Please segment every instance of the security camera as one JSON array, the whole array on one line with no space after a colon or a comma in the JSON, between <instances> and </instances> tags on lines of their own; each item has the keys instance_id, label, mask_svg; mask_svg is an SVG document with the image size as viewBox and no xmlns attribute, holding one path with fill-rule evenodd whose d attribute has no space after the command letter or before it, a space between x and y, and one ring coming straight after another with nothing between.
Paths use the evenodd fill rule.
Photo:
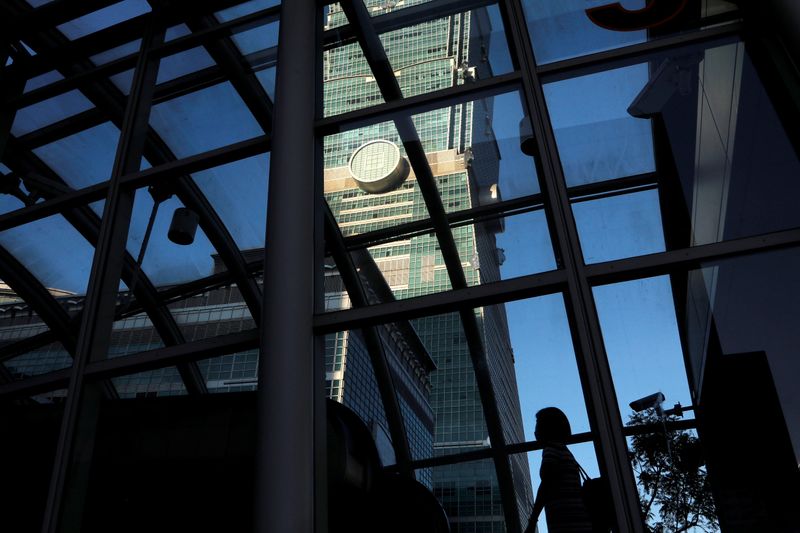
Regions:
<instances>
[{"instance_id":1,"label":"security camera","mask_svg":"<svg viewBox=\"0 0 800 533\"><path fill-rule=\"evenodd\" d=\"M640 412L650 408L655 408L658 413L661 414L661 405L665 400L664 393L658 392L653 394L652 394L636 400L630 403L629 405L635 412Z\"/></svg>"}]
</instances>

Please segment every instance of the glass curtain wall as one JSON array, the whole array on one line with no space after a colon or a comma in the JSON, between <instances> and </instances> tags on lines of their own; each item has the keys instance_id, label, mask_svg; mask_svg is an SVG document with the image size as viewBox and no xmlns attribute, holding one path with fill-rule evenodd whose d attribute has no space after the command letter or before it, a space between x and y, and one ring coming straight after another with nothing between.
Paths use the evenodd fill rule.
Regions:
<instances>
[{"instance_id":1,"label":"glass curtain wall","mask_svg":"<svg viewBox=\"0 0 800 533\"><path fill-rule=\"evenodd\" d=\"M202 0L191 5L164 0L86 1L7 0L3 5L0 138L0 518L8 531L255 530L268 490L254 481L268 410L288 407L258 405L259 375L280 340L262 336L263 319L303 303L279 300L264 291L269 256L268 232L297 235L291 216L314 218L315 238L298 244L314 256L313 358L321 370L314 395L327 400L328 484L319 486L328 511L316 519L331 530L384 529L422 515L459 533L561 531L565 514L552 502L532 521L535 496L555 467L605 480L613 531L793 531L800 527L800 440L797 349L800 174L796 61L788 9L778 0L756 13L734 1L420 0L397 2L358 0L317 6L315 85L315 173L291 173L293 148L277 142L289 132L280 97L293 90L284 60L302 54L280 49L283 6L272 0ZM315 213L287 213L271 185L295 181L317 190ZM541 409L562 410L571 428L554 440L536 423ZM343 452L363 477L337 463ZM292 434L288 427L269 427L268 435ZM295 482L275 474L275 487Z\"/></svg>"}]
</instances>

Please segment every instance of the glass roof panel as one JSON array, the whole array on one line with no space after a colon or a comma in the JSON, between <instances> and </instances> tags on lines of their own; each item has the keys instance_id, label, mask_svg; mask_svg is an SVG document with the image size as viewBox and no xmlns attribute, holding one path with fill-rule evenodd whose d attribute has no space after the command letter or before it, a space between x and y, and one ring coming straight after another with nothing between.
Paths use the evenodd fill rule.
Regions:
<instances>
[{"instance_id":1,"label":"glass roof panel","mask_svg":"<svg viewBox=\"0 0 800 533\"><path fill-rule=\"evenodd\" d=\"M626 111L650 76L646 63L628 67L546 84L544 90L566 179L569 186L652 172L655 168L652 129L648 121L635 118Z\"/></svg>"},{"instance_id":2,"label":"glass roof panel","mask_svg":"<svg viewBox=\"0 0 800 533\"><path fill-rule=\"evenodd\" d=\"M138 52L141 44L141 39L137 39L127 43L91 56L90 57L91 61L97 65L102 65Z\"/></svg>"},{"instance_id":3,"label":"glass roof panel","mask_svg":"<svg viewBox=\"0 0 800 533\"><path fill-rule=\"evenodd\" d=\"M26 93L36 89L64 79L64 77L58 71L54 70L30 79L26 83L24 93Z\"/></svg>"},{"instance_id":4,"label":"glass roof panel","mask_svg":"<svg viewBox=\"0 0 800 533\"><path fill-rule=\"evenodd\" d=\"M161 103L153 107L150 120L151 124L178 157L185 157L258 136L264 133L230 83L226 82ZM210 108L215 112L209 113Z\"/></svg>"},{"instance_id":5,"label":"glass roof panel","mask_svg":"<svg viewBox=\"0 0 800 533\"><path fill-rule=\"evenodd\" d=\"M611 13L614 9L606 9L606 13L597 13L597 9L614 3L603 0L524 0L523 5L534 52L538 63L542 64L656 39L663 36L690 29L697 29L712 22L709 18L736 10L735 1L711 0L701 2L672 2L675 7L656 18L650 16L659 12L651 8L650 13L634 14L629 12L640 10L650 3L643 0L622 0L618 5L630 13Z\"/></svg>"},{"instance_id":6,"label":"glass roof panel","mask_svg":"<svg viewBox=\"0 0 800 533\"><path fill-rule=\"evenodd\" d=\"M156 83L160 84L214 65L215 63L203 47L196 47L161 59ZM132 69L110 77L114 83L124 94L128 95L133 81L134 70Z\"/></svg>"},{"instance_id":7,"label":"glass roof panel","mask_svg":"<svg viewBox=\"0 0 800 533\"><path fill-rule=\"evenodd\" d=\"M80 295L85 294L93 258L94 249L62 215L56 215L32 222L25 225L0 232L0 244L16 257L45 287Z\"/></svg>"},{"instance_id":8,"label":"glass roof panel","mask_svg":"<svg viewBox=\"0 0 800 533\"><path fill-rule=\"evenodd\" d=\"M99 182L108 180L111 176L119 134L119 129L109 121L105 123L33 150L35 154L39 157L63 178L68 185L76 189L85 187Z\"/></svg>"},{"instance_id":9,"label":"glass roof panel","mask_svg":"<svg viewBox=\"0 0 800 533\"><path fill-rule=\"evenodd\" d=\"M58 26L56 27L71 40L93 33L151 11L150 7L147 0L123 0Z\"/></svg>"},{"instance_id":10,"label":"glass roof panel","mask_svg":"<svg viewBox=\"0 0 800 533\"><path fill-rule=\"evenodd\" d=\"M34 104L18 110L11 131L13 135L18 136L26 134L94 107L90 101L77 90L73 90Z\"/></svg>"},{"instance_id":11,"label":"glass roof panel","mask_svg":"<svg viewBox=\"0 0 800 533\"><path fill-rule=\"evenodd\" d=\"M280 4L280 0L251 0L215 13L216 16L220 21L225 22L236 19L267 8L275 6Z\"/></svg>"},{"instance_id":12,"label":"glass roof panel","mask_svg":"<svg viewBox=\"0 0 800 533\"><path fill-rule=\"evenodd\" d=\"M193 178L222 220L240 249L263 248L266 228L268 179L270 154L264 154L193 174Z\"/></svg>"},{"instance_id":13,"label":"glass roof panel","mask_svg":"<svg viewBox=\"0 0 800 533\"><path fill-rule=\"evenodd\" d=\"M491 206L507 200L536 194L540 191L534 157L521 152L521 135L528 144L533 140L529 122L525 120L520 95L515 91L415 115L413 119L435 177L446 211L453 212L480 206ZM458 183L460 176L468 195L457 206L452 199L454 183Z\"/></svg>"},{"instance_id":14,"label":"glass roof panel","mask_svg":"<svg viewBox=\"0 0 800 533\"><path fill-rule=\"evenodd\" d=\"M203 47L196 47L161 59L158 72L157 83L162 83L199 70L208 67L213 66L215 62Z\"/></svg>"},{"instance_id":15,"label":"glass roof panel","mask_svg":"<svg viewBox=\"0 0 800 533\"><path fill-rule=\"evenodd\" d=\"M647 190L573 203L573 210L581 242L584 259L587 264L625 258L634 256L665 251L664 237L660 213L659 196L657 190Z\"/></svg>"},{"instance_id":16,"label":"glass roof panel","mask_svg":"<svg viewBox=\"0 0 800 533\"><path fill-rule=\"evenodd\" d=\"M325 336L325 371L326 397L344 405L358 415L365 424L373 426L373 434L377 434L376 441L384 466L396 463L393 447L388 445L390 453L382 455L381 436L388 440L388 424L381 395L372 364L367 338L368 332L361 330L351 330L339 332ZM379 326L373 329L378 333L378 340L383 346L388 356L397 356L396 341L390 337L390 327Z\"/></svg>"},{"instance_id":17,"label":"glass roof panel","mask_svg":"<svg viewBox=\"0 0 800 533\"><path fill-rule=\"evenodd\" d=\"M279 22L272 23L250 29L233 35L232 38L239 50L243 54L248 54L278 46L278 42Z\"/></svg>"},{"instance_id":18,"label":"glass roof panel","mask_svg":"<svg viewBox=\"0 0 800 533\"><path fill-rule=\"evenodd\" d=\"M191 31L186 24L180 24L167 28L165 35L165 42L179 38L190 34Z\"/></svg>"}]
</instances>

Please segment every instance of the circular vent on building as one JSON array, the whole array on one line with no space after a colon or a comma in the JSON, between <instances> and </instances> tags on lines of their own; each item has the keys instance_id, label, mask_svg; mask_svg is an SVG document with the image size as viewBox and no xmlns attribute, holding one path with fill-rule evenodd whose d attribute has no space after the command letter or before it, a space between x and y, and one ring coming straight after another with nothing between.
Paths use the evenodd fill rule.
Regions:
<instances>
[{"instance_id":1,"label":"circular vent on building","mask_svg":"<svg viewBox=\"0 0 800 533\"><path fill-rule=\"evenodd\" d=\"M354 152L350 159L348 167L351 174L361 189L368 193L377 194L389 192L400 186L409 176L410 170L408 162L400 154L399 147L390 141L382 140L366 142Z\"/></svg>"}]
</instances>

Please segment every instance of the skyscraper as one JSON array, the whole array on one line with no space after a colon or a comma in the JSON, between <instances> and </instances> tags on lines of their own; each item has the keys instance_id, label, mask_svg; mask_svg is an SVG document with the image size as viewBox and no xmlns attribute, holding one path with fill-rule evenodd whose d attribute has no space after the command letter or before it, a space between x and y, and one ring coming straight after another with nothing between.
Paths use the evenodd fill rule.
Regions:
<instances>
[{"instance_id":1,"label":"skyscraper","mask_svg":"<svg viewBox=\"0 0 800 533\"><path fill-rule=\"evenodd\" d=\"M366 191L363 183L392 169L382 167L390 156L378 153L375 142L397 146L402 157L404 150L394 123L389 121L330 136L324 142L325 196L344 238L424 218L428 212L413 173L395 189L378 195ZM445 210L452 211L498 201L499 158L492 129L493 106L489 98L433 110L412 117L435 178ZM466 83L492 75L487 57L491 22L485 8L452 15L380 35L388 58L403 95L407 97ZM431 403L435 417L433 450L411 449L416 458L457 453L487 447L488 435L468 347L458 314L421 318L412 323L438 368L431 375ZM454 531L504 531L499 493L493 465L487 462L435 468L430 485L446 508ZM435 234L423 234L373 246L367 249L397 299L439 292L451 288ZM495 388L506 438L510 442L523 441L521 415L507 321L502 305L475 310ZM331 49L323 54L325 116L361 109L382 101L381 93L357 42ZM453 228L453 235L469 286L499 280L503 253L496 245L495 235L504 230L502 221ZM523 454L512 460L518 500L524 510L531 499L527 460ZM335 283L326 283L326 306L329 311L348 306L346 296ZM326 30L347 23L339 6L331 6L327 14ZM379 14L394 10L396 2L366 1L369 12ZM373 150L364 160L357 161L356 152ZM348 388L347 372L341 386Z\"/></svg>"}]
</instances>

